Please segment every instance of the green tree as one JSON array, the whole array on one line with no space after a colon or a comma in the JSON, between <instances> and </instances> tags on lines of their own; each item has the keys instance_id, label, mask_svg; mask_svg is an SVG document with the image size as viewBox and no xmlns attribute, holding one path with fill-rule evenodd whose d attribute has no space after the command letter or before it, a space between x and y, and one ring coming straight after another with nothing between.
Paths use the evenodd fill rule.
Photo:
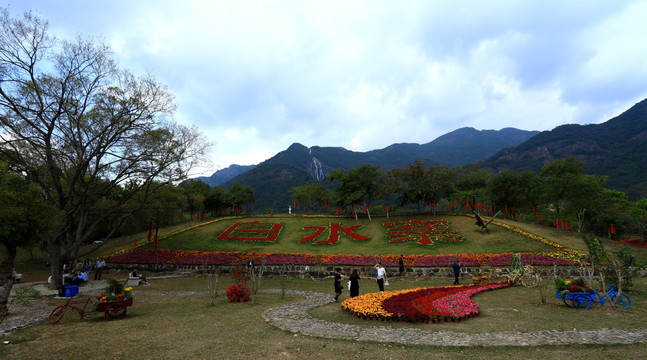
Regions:
<instances>
[{"instance_id":1,"label":"green tree","mask_svg":"<svg viewBox=\"0 0 647 360\"><path fill-rule=\"evenodd\" d=\"M521 184L520 190L524 199L532 208L536 216L537 211L540 206L544 191L544 186L543 179L536 173L532 171L525 171L520 174Z\"/></svg>"},{"instance_id":2,"label":"green tree","mask_svg":"<svg viewBox=\"0 0 647 360\"><path fill-rule=\"evenodd\" d=\"M62 224L53 231L48 241L53 287L61 285L61 267L63 262L80 257L79 248L105 219L113 219L106 241L117 231L124 220L137 211L138 207L124 208L135 196L140 196L142 206L161 186L183 180L189 171L201 158L207 145L198 131L178 124L170 118L174 110L173 99L167 88L149 76L139 77L118 68L107 46L93 39L77 38L73 41L60 41L48 33L48 22L27 12L22 18L12 18L5 8L0 15L0 153L11 166L41 188L43 198L63 214Z\"/></svg>"},{"instance_id":3,"label":"green tree","mask_svg":"<svg viewBox=\"0 0 647 360\"><path fill-rule=\"evenodd\" d=\"M504 170L504 171L494 176L489 183L487 189L488 195L493 202L501 206L505 205L518 208L525 202L524 193L524 181L520 173L509 170Z\"/></svg>"},{"instance_id":4,"label":"green tree","mask_svg":"<svg viewBox=\"0 0 647 360\"><path fill-rule=\"evenodd\" d=\"M399 201L401 205L416 204L418 213L421 213L421 205L426 203L432 201L432 180L431 173L423 161L417 160L414 163L410 164L408 168L397 172L397 176L401 185L401 191Z\"/></svg>"},{"instance_id":5,"label":"green tree","mask_svg":"<svg viewBox=\"0 0 647 360\"><path fill-rule=\"evenodd\" d=\"M546 165L542 168L541 173L544 180L545 188L545 200L555 208L557 214L557 218L561 220L561 212L565 206L565 203L571 194L577 191L584 168L585 164L574 157L564 159L557 159Z\"/></svg>"},{"instance_id":6,"label":"green tree","mask_svg":"<svg viewBox=\"0 0 647 360\"><path fill-rule=\"evenodd\" d=\"M125 211L131 207L138 208L131 217L125 219L120 229L122 234L127 234L150 229L151 223L157 225L165 223L172 223L178 218L182 218L182 210L186 202L186 196L180 188L171 184L167 184L162 186L154 193L150 195L145 202L143 198L146 194L140 194L133 197L128 203L124 205ZM103 233L107 232L112 226L112 222L103 226ZM146 205L140 206L141 202Z\"/></svg>"},{"instance_id":7,"label":"green tree","mask_svg":"<svg viewBox=\"0 0 647 360\"><path fill-rule=\"evenodd\" d=\"M227 202L226 193L223 189L217 186L215 186L209 190L204 201L204 205L207 210L217 213L219 213L228 206Z\"/></svg>"},{"instance_id":8,"label":"green tree","mask_svg":"<svg viewBox=\"0 0 647 360\"><path fill-rule=\"evenodd\" d=\"M311 212L315 210L315 206L324 207L330 200L330 192L320 183L309 183L301 186L296 186L291 188L292 197L293 201L306 205Z\"/></svg>"},{"instance_id":9,"label":"green tree","mask_svg":"<svg viewBox=\"0 0 647 360\"><path fill-rule=\"evenodd\" d=\"M47 234L56 224L56 210L43 201L40 188L30 183L21 176L10 172L6 163L0 162L0 213L0 285L0 318L6 313L8 300L13 284L13 265L15 261L18 248L31 246L44 239Z\"/></svg>"},{"instance_id":10,"label":"green tree","mask_svg":"<svg viewBox=\"0 0 647 360\"><path fill-rule=\"evenodd\" d=\"M233 211L237 214L240 208L244 205L246 208L246 212L249 213L249 207L255 200L254 192L252 188L248 186L244 186L237 183L233 183L227 190L226 195L227 202L232 206Z\"/></svg>"},{"instance_id":11,"label":"green tree","mask_svg":"<svg viewBox=\"0 0 647 360\"><path fill-rule=\"evenodd\" d=\"M636 231L640 233L643 238L642 245L647 241L647 199L641 199L641 200L634 202L631 206L629 213L630 222Z\"/></svg>"},{"instance_id":12,"label":"green tree","mask_svg":"<svg viewBox=\"0 0 647 360\"><path fill-rule=\"evenodd\" d=\"M205 208L205 200L209 193L211 189L209 185L200 180L188 180L181 183L180 187L184 192L186 196L186 208L189 212L193 213L198 212L202 212Z\"/></svg>"},{"instance_id":13,"label":"green tree","mask_svg":"<svg viewBox=\"0 0 647 360\"><path fill-rule=\"evenodd\" d=\"M369 220L371 220L370 211L370 201L377 195L379 182L382 172L379 166L367 165L363 165L351 169L347 172L342 169L336 169L329 173L328 177L330 181L338 181L340 185L335 188L335 202L342 207L351 206L355 215L356 221L358 217L355 206L359 205L366 210Z\"/></svg>"},{"instance_id":14,"label":"green tree","mask_svg":"<svg viewBox=\"0 0 647 360\"><path fill-rule=\"evenodd\" d=\"M387 218L389 217L390 209L390 202L399 195L402 191L402 185L399 180L399 174L401 170L397 168L390 170L383 173L378 180L377 185L377 197L384 200L388 206L385 209Z\"/></svg>"},{"instance_id":15,"label":"green tree","mask_svg":"<svg viewBox=\"0 0 647 360\"><path fill-rule=\"evenodd\" d=\"M462 202L469 201L474 205L474 202L487 202L487 187L492 175L485 170L479 168L481 164L474 164L463 168L454 168L455 178L454 193Z\"/></svg>"},{"instance_id":16,"label":"green tree","mask_svg":"<svg viewBox=\"0 0 647 360\"><path fill-rule=\"evenodd\" d=\"M603 186L606 181L606 177L593 175L582 175L576 179L571 190L566 194L567 201L566 209L575 213L578 221L578 233L581 233L584 225L585 216L588 211L591 215L593 209L595 209L600 202Z\"/></svg>"}]
</instances>

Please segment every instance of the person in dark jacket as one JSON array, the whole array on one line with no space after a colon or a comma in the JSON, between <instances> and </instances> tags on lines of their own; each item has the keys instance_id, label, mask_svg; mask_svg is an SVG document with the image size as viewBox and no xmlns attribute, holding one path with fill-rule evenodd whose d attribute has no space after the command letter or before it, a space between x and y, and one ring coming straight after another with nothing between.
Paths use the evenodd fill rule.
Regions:
<instances>
[{"instance_id":1,"label":"person in dark jacket","mask_svg":"<svg viewBox=\"0 0 647 360\"><path fill-rule=\"evenodd\" d=\"M350 280L350 298L355 297L359 295L359 281L360 277L357 270L355 268L349 278Z\"/></svg>"},{"instance_id":2,"label":"person in dark jacket","mask_svg":"<svg viewBox=\"0 0 647 360\"><path fill-rule=\"evenodd\" d=\"M336 302L339 302L338 299L341 294L342 294L343 288L341 284L341 280L343 279L343 275L341 274L342 270L341 268L337 268L336 271L337 271L334 277L334 286L335 294L336 294L334 298Z\"/></svg>"},{"instance_id":3,"label":"person in dark jacket","mask_svg":"<svg viewBox=\"0 0 647 360\"><path fill-rule=\"evenodd\" d=\"M460 268L460 264L457 259L456 259L452 265L453 270L455 279L454 281L454 285L458 285L459 284Z\"/></svg>"}]
</instances>

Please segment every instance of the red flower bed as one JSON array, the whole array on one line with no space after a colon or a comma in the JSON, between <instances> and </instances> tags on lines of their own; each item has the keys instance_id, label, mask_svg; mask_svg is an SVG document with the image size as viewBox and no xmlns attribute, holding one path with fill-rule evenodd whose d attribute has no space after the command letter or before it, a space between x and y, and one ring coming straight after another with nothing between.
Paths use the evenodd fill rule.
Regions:
<instances>
[{"instance_id":1,"label":"red flower bed","mask_svg":"<svg viewBox=\"0 0 647 360\"><path fill-rule=\"evenodd\" d=\"M273 254L266 257L266 264L269 265L314 265L316 262L316 256L307 254Z\"/></svg>"},{"instance_id":2,"label":"red flower bed","mask_svg":"<svg viewBox=\"0 0 647 360\"><path fill-rule=\"evenodd\" d=\"M282 225L281 223L262 223L258 221L254 221L247 223L236 223L231 226L216 238L223 240L254 241L262 241L271 242L275 241L280 232Z\"/></svg>"},{"instance_id":3,"label":"red flower bed","mask_svg":"<svg viewBox=\"0 0 647 360\"><path fill-rule=\"evenodd\" d=\"M415 262L414 266L421 267L438 267L451 266L457 258L460 262L461 266L478 266L480 265L479 261L471 257L467 254L463 255L433 255L425 256L420 258Z\"/></svg>"},{"instance_id":4,"label":"red flower bed","mask_svg":"<svg viewBox=\"0 0 647 360\"><path fill-rule=\"evenodd\" d=\"M148 249L150 250L136 250L129 253L124 254L112 257L106 257L105 262L120 263L131 263L144 264L167 263L176 256L175 252L171 250L160 249L157 251Z\"/></svg>"},{"instance_id":5,"label":"red flower bed","mask_svg":"<svg viewBox=\"0 0 647 360\"><path fill-rule=\"evenodd\" d=\"M200 253L195 255L191 255L176 261L175 262L179 264L188 265L200 265L204 264L209 265L229 265L233 263L238 257L238 253Z\"/></svg>"},{"instance_id":6,"label":"red flower bed","mask_svg":"<svg viewBox=\"0 0 647 360\"><path fill-rule=\"evenodd\" d=\"M378 261L375 256L349 255L322 255L322 263L328 265L343 265L366 266L374 266ZM384 266L397 266L397 262L387 260L380 258L380 260Z\"/></svg>"},{"instance_id":7,"label":"red flower bed","mask_svg":"<svg viewBox=\"0 0 647 360\"><path fill-rule=\"evenodd\" d=\"M330 227L329 237L325 240L321 240L315 241L315 244L334 244L340 241L340 231L352 239L360 241L367 240L371 238L355 233L355 230L360 228L362 225L355 225L347 227L343 227L338 223L331 223L329 229ZM301 242L308 242L313 240L321 236L329 227L323 226L304 226L302 230L316 230L311 234L303 237L298 240Z\"/></svg>"},{"instance_id":8,"label":"red flower bed","mask_svg":"<svg viewBox=\"0 0 647 360\"><path fill-rule=\"evenodd\" d=\"M440 288L425 288L417 291L405 293L391 297L383 301L382 306L383 309L393 314L394 317L402 321L414 322L425 321L433 317L447 317L452 314L437 312L430 308L424 309L426 311L421 311L421 307L416 303L416 299L425 298L431 295L431 298L436 299L465 289L464 287L446 288L438 287Z\"/></svg>"}]
</instances>

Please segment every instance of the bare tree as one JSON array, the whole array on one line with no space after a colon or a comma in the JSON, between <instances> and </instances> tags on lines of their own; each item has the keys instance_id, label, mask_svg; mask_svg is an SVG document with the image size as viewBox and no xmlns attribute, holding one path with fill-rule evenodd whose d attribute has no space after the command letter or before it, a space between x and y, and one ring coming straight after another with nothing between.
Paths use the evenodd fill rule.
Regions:
<instances>
[{"instance_id":1,"label":"bare tree","mask_svg":"<svg viewBox=\"0 0 647 360\"><path fill-rule=\"evenodd\" d=\"M60 285L62 263L78 257L80 247L99 226L110 220L110 227L105 237L107 241L124 220L145 203L150 195L162 186L183 179L205 151L207 144L196 129L176 124L170 117L175 109L172 96L168 89L148 75L139 77L119 68L111 57L110 49L100 41L78 37L73 41L60 41L49 34L47 22L29 12L20 18L12 19L7 9L0 9L0 153L14 170L21 172L42 189L45 200L63 213L63 224L53 232L48 241L49 258L52 268L52 287ZM138 201L132 201L137 194Z\"/></svg>"}]
</instances>

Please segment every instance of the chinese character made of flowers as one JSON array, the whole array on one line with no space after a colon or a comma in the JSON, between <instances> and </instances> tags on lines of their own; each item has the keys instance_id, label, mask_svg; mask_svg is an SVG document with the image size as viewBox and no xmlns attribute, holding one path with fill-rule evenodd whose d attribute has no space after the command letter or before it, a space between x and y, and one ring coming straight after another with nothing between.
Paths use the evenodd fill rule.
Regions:
<instances>
[{"instance_id":1,"label":"chinese character made of flowers","mask_svg":"<svg viewBox=\"0 0 647 360\"><path fill-rule=\"evenodd\" d=\"M432 245L435 241L461 242L463 237L454 230L450 229L447 220L411 220L402 222L388 222L383 224L387 229L387 237L390 242L397 242L417 240L418 243L426 245Z\"/></svg>"},{"instance_id":2,"label":"chinese character made of flowers","mask_svg":"<svg viewBox=\"0 0 647 360\"><path fill-rule=\"evenodd\" d=\"M245 223L236 223L232 225L216 238L223 240L252 241L260 241L271 242L275 241L280 232L282 225L281 223L267 223L256 221Z\"/></svg>"},{"instance_id":3,"label":"chinese character made of flowers","mask_svg":"<svg viewBox=\"0 0 647 360\"><path fill-rule=\"evenodd\" d=\"M338 223L331 223L329 227L325 226L304 226L302 230L316 230L311 234L306 236L299 239L300 242L308 242L315 239L321 235L330 228L329 237L325 240L321 240L315 241L315 244L333 244L339 242L340 231L341 232L353 239L361 241L364 240L368 240L371 238L356 233L355 230L361 227L361 225L355 225L347 227L343 227Z\"/></svg>"}]
</instances>

